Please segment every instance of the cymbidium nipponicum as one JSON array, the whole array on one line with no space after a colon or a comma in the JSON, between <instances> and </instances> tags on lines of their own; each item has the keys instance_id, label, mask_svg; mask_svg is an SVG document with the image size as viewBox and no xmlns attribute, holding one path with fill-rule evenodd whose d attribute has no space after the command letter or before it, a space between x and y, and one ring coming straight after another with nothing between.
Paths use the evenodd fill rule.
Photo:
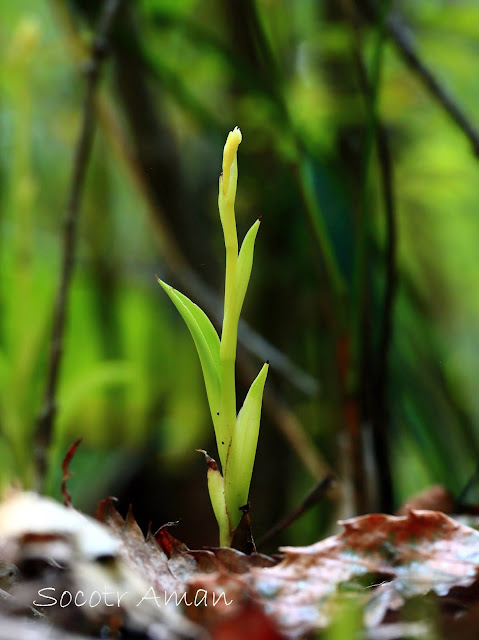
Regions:
<instances>
[{"instance_id":1,"label":"cymbidium nipponicum","mask_svg":"<svg viewBox=\"0 0 479 640\"><path fill-rule=\"evenodd\" d=\"M268 369L267 362L263 367L252 384L240 412L236 415L235 367L238 323L252 269L255 239L261 222L256 221L245 236L239 252L234 208L237 184L237 150L243 136L237 127L228 135L223 154L223 170L219 180L219 192L218 203L226 251L226 266L224 312L221 340L209 319L199 307L178 291L160 280L159 282L171 299L187 324L196 345L202 368L212 420L214 426L222 473L214 460L205 453L208 469L208 485L210 497L219 528L221 546L229 546L235 530L241 518L240 508L247 503L258 438L263 392Z\"/></svg>"}]
</instances>

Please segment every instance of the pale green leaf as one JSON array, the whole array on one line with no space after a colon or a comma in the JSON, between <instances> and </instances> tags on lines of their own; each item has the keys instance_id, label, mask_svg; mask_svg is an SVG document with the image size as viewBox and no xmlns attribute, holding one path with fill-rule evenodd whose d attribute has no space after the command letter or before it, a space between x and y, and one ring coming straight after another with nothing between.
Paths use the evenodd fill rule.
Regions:
<instances>
[{"instance_id":1,"label":"pale green leaf","mask_svg":"<svg viewBox=\"0 0 479 640\"><path fill-rule=\"evenodd\" d=\"M226 464L225 479L225 492L227 508L233 528L238 525L241 515L240 508L247 503L259 432L263 392L269 366L266 362L251 386L237 419L235 430Z\"/></svg>"},{"instance_id":2,"label":"pale green leaf","mask_svg":"<svg viewBox=\"0 0 479 640\"><path fill-rule=\"evenodd\" d=\"M235 294L235 312L238 318L239 318L245 297L251 274L253 262L254 247L256 238L260 224L259 218L249 230L244 239L239 253L236 271Z\"/></svg>"},{"instance_id":3,"label":"pale green leaf","mask_svg":"<svg viewBox=\"0 0 479 640\"><path fill-rule=\"evenodd\" d=\"M208 317L200 307L194 303L186 296L177 290L173 289L181 301L189 310L191 314L192 314L204 336L216 367L219 372L220 362L220 340L217 332Z\"/></svg>"},{"instance_id":4,"label":"pale green leaf","mask_svg":"<svg viewBox=\"0 0 479 640\"><path fill-rule=\"evenodd\" d=\"M206 451L202 450L197 451L204 454L207 465L207 475L208 489L213 510L219 527L220 535L220 546L229 546L231 542L230 524L226 507L224 485L224 479L215 460L208 455Z\"/></svg>"},{"instance_id":5,"label":"pale green leaf","mask_svg":"<svg viewBox=\"0 0 479 640\"><path fill-rule=\"evenodd\" d=\"M159 282L177 308L184 320L192 336L200 359L211 413L215 429L218 425L217 416L220 404L220 379L219 338L214 328L204 312L188 298L158 278Z\"/></svg>"}]
</instances>

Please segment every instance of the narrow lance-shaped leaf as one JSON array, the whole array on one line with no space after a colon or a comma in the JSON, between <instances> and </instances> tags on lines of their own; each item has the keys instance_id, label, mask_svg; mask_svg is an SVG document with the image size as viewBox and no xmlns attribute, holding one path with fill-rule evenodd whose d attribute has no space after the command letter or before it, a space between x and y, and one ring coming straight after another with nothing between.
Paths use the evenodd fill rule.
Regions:
<instances>
[{"instance_id":1,"label":"narrow lance-shaped leaf","mask_svg":"<svg viewBox=\"0 0 479 640\"><path fill-rule=\"evenodd\" d=\"M236 316L239 318L244 301L252 270L255 241L260 225L260 219L258 219L249 230L244 239L240 250L236 269L235 292L235 300L234 300Z\"/></svg>"},{"instance_id":2,"label":"narrow lance-shaped leaf","mask_svg":"<svg viewBox=\"0 0 479 640\"><path fill-rule=\"evenodd\" d=\"M159 283L166 292L182 316L193 338L200 359L211 413L218 441L225 436L217 431L221 428L217 419L220 403L220 391L219 338L213 326L206 315L201 309L185 296L158 278Z\"/></svg>"},{"instance_id":3,"label":"narrow lance-shaped leaf","mask_svg":"<svg viewBox=\"0 0 479 640\"><path fill-rule=\"evenodd\" d=\"M227 460L225 475L225 494L227 508L233 530L237 525L241 517L240 508L247 503L259 432L263 392L269 366L266 362L251 386L237 419L235 430Z\"/></svg>"},{"instance_id":4,"label":"narrow lance-shaped leaf","mask_svg":"<svg viewBox=\"0 0 479 640\"><path fill-rule=\"evenodd\" d=\"M229 546L231 542L231 536L230 525L226 506L225 497L224 480L222 475L215 460L207 454L207 451L198 449L197 451L204 454L207 467L207 475L208 489L213 510L218 524L220 535L220 546Z\"/></svg>"},{"instance_id":5,"label":"narrow lance-shaped leaf","mask_svg":"<svg viewBox=\"0 0 479 640\"><path fill-rule=\"evenodd\" d=\"M219 372L220 358L220 340L217 332L210 320L203 310L186 296L177 290L173 289L181 301L191 312L204 336L210 350L213 359Z\"/></svg>"}]
</instances>

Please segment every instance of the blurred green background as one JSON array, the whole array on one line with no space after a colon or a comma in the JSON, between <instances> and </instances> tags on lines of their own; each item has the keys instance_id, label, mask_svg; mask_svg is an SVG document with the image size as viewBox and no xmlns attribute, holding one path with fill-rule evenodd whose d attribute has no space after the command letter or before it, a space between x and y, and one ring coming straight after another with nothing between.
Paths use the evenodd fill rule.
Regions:
<instances>
[{"instance_id":1,"label":"blurred green background","mask_svg":"<svg viewBox=\"0 0 479 640\"><path fill-rule=\"evenodd\" d=\"M79 222L79 234L58 397L59 406L49 464L48 492L60 497L61 460L70 443L82 436L69 485L75 506L90 511L106 494L119 496L121 510L131 503L141 525L182 519L176 535L190 545L215 544L215 523L207 495L204 461L195 449L216 453L200 368L190 334L155 280L155 272L217 317L221 312L224 252L216 200L222 150L229 129L241 127L237 215L240 237L260 214L263 218L243 317L248 324L238 356L239 397L243 394L264 359L271 358L271 371L251 494L254 530L259 536L293 507L329 469L338 476L341 487L274 542L310 543L326 532L338 516L398 507L406 497L434 483L443 483L456 497L476 469L479 447L479 406L476 382L479 372L479 166L469 140L400 54L390 35L395 24L472 123L479 123L479 5L473 0L399 0L371 13L369 1L309 0L140 0L127 3L114 31L96 99L98 125ZM53 303L60 274L62 223L85 89L84 67L100 3L89 0L0 0L0 484L34 485L35 426L44 393Z\"/></svg>"}]
</instances>

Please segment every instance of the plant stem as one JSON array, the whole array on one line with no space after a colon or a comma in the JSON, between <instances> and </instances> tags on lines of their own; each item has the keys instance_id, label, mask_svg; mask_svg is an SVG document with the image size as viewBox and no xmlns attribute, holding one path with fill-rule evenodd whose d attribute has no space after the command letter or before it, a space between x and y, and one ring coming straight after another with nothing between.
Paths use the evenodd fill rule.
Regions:
<instances>
[{"instance_id":1,"label":"plant stem","mask_svg":"<svg viewBox=\"0 0 479 640\"><path fill-rule=\"evenodd\" d=\"M223 154L223 171L219 181L219 197L218 202L225 243L226 255L226 263L224 309L224 314L220 348L220 370L221 382L220 437L217 444L219 450L223 473L225 473L227 457L233 436L236 422L235 362L236 358L238 323L238 315L235 302L236 276L238 257L238 240L234 208L238 175L236 155L238 146L241 141L241 132L236 128L228 135Z\"/></svg>"},{"instance_id":2,"label":"plant stem","mask_svg":"<svg viewBox=\"0 0 479 640\"><path fill-rule=\"evenodd\" d=\"M224 319L221 340L220 352L221 374L221 407L222 413L221 418L224 425L224 431L228 439L221 447L220 456L224 471L227 453L233 435L236 418L235 362L236 356L237 324L234 312L233 301L236 268L238 252L236 247L232 244L226 247L226 271L225 286Z\"/></svg>"},{"instance_id":3,"label":"plant stem","mask_svg":"<svg viewBox=\"0 0 479 640\"><path fill-rule=\"evenodd\" d=\"M236 269L238 254L238 243L236 231L226 241L226 266L224 312L224 317L220 350L221 376L221 420L224 426L224 432L228 440L221 443L220 456L224 472L228 450L230 445L234 430L236 419L235 361L236 357L237 333L238 324L234 308L234 293Z\"/></svg>"}]
</instances>

